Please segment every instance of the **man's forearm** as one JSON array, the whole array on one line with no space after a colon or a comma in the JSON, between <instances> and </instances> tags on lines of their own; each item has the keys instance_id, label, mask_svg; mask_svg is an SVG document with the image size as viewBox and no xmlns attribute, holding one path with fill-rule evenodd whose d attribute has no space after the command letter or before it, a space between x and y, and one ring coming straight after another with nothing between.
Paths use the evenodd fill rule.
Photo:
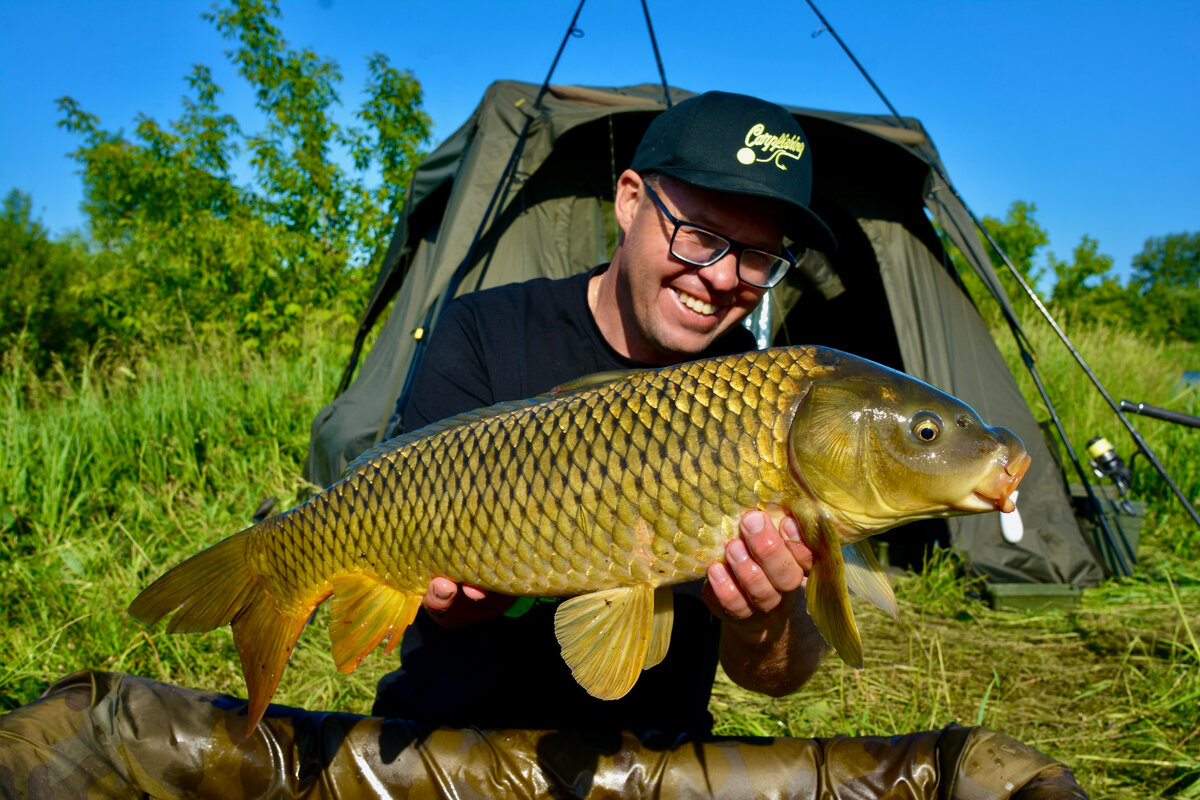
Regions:
<instances>
[{"instance_id":1,"label":"man's forearm","mask_svg":"<svg viewBox=\"0 0 1200 800\"><path fill-rule=\"evenodd\" d=\"M826 644L805 609L803 589L790 593L780 607L767 617L741 621L725 621L722 626L720 653L722 666L733 681L747 689L777 697L796 691L814 674L826 649Z\"/></svg>"}]
</instances>

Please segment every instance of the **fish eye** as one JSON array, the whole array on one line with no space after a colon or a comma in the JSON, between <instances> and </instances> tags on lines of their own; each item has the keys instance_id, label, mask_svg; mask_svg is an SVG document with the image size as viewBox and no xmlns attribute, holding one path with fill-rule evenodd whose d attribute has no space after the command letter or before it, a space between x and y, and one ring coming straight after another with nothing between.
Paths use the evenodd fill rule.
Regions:
<instances>
[{"instance_id":1,"label":"fish eye","mask_svg":"<svg viewBox=\"0 0 1200 800\"><path fill-rule=\"evenodd\" d=\"M911 427L912 432L920 441L928 443L934 441L940 436L942 429L942 422L934 413L925 411L914 416Z\"/></svg>"}]
</instances>

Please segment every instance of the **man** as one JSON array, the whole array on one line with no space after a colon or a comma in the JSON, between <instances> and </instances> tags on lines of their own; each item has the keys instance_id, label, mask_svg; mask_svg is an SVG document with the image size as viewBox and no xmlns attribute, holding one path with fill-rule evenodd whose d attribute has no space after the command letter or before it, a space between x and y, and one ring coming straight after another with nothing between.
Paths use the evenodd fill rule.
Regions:
<instances>
[{"instance_id":1,"label":"man","mask_svg":"<svg viewBox=\"0 0 1200 800\"><path fill-rule=\"evenodd\" d=\"M432 339L403 416L408 431L461 411L538 394L586 373L669 364L752 349L755 341L739 324L794 262L783 238L829 250L833 237L808 207L812 170L803 131L785 109L750 97L713 92L680 103L654 120L615 189L614 212L621 234L611 262L585 274L557 281L537 280L466 296L449 306ZM575 684L559 653L553 630L553 604L503 597L439 578L430 583L423 613L404 636L400 670L382 679L373 714L463 726L523 728L602 727L703 734L712 728L707 706L718 658L731 678L747 688L779 696L795 690L813 673L826 646L804 610L803 583L813 559L794 520L785 517L778 526L761 511L749 511L741 519L742 537L727 545L725 563L711 564L705 584L676 587L673 639L665 662L645 672L629 694L616 702L593 699Z\"/></svg>"}]
</instances>

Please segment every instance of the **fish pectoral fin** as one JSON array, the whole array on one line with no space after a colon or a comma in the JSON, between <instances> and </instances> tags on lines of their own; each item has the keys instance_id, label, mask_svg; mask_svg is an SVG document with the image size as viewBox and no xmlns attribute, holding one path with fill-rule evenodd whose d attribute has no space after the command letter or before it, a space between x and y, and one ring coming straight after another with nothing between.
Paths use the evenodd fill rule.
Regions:
<instances>
[{"instance_id":1,"label":"fish pectoral fin","mask_svg":"<svg viewBox=\"0 0 1200 800\"><path fill-rule=\"evenodd\" d=\"M649 650L655 610L654 590L648 586L642 585L604 590L572 598L560 604L555 616L555 633L561 647L562 655L577 682L592 696L602 699L617 699L628 693L638 679Z\"/></svg>"},{"instance_id":2,"label":"fish pectoral fin","mask_svg":"<svg viewBox=\"0 0 1200 800\"><path fill-rule=\"evenodd\" d=\"M645 670L657 665L664 659L669 648L673 623L673 592L669 586L664 586L654 590L654 603L652 628L647 652L642 669Z\"/></svg>"},{"instance_id":3,"label":"fish pectoral fin","mask_svg":"<svg viewBox=\"0 0 1200 800\"><path fill-rule=\"evenodd\" d=\"M807 610L823 637L848 665L857 669L863 667L863 654L861 640L850 605L841 545L837 533L823 517L813 532L817 545L814 549L813 566L807 579L806 592Z\"/></svg>"},{"instance_id":4,"label":"fish pectoral fin","mask_svg":"<svg viewBox=\"0 0 1200 800\"><path fill-rule=\"evenodd\" d=\"M423 595L403 591L374 577L360 573L334 577L329 628L333 657L339 671L346 673L354 671L368 653L387 638L388 642L385 652L390 654L398 644L405 630L412 622L421 605Z\"/></svg>"},{"instance_id":5,"label":"fish pectoral fin","mask_svg":"<svg viewBox=\"0 0 1200 800\"><path fill-rule=\"evenodd\" d=\"M898 617L898 607L896 599L887 577L868 543L863 541L852 545L843 546L842 550L847 584L851 590L894 617Z\"/></svg>"}]
</instances>

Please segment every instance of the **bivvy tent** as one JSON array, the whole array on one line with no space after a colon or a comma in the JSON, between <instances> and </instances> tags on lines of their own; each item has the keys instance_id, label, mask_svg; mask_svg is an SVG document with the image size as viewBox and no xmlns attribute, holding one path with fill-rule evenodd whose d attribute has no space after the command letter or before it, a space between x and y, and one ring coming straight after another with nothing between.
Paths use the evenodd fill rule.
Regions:
<instances>
[{"instance_id":1,"label":"bivvy tent","mask_svg":"<svg viewBox=\"0 0 1200 800\"><path fill-rule=\"evenodd\" d=\"M1013 543L1003 537L999 512L918 523L884 535L894 548L935 536L949 542L977 573L996 583L1062 583L1084 588L1099 583L1103 570L1081 534L1058 464L987 328L952 267L930 217L962 253L1005 310L1012 312L964 205L947 183L934 145L917 120L790 108L808 136L814 167L813 209L830 225L839 243L835 253L808 252L784 284L773 289L754 321L761 344L820 344L842 349L903 370L966 401L990 424L1007 426L1025 442L1033 462L1020 488L1018 508L1024 533ZM617 176L628 164L645 127L665 107L663 86L645 85L613 89L554 86L502 81L492 84L471 118L422 162L409 187L406 202L356 338L354 353L335 398L314 420L305 476L320 487L332 483L360 452L403 428L396 411L442 306L458 294L540 276L562 277L592 268L608 259L616 237L610 211ZM390 315L354 377L363 342L390 302ZM693 93L671 88L675 103Z\"/></svg>"}]
</instances>

